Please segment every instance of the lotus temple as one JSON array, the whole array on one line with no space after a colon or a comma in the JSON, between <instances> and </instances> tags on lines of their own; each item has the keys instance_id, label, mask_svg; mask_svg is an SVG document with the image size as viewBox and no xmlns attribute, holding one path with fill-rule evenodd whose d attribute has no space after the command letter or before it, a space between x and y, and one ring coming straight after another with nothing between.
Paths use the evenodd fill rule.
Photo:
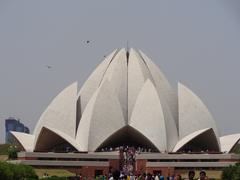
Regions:
<instances>
[{"instance_id":1,"label":"lotus temple","mask_svg":"<svg viewBox=\"0 0 240 180\"><path fill-rule=\"evenodd\" d=\"M17 144L21 152L18 153L18 159L21 163L39 167L56 167L68 169L89 176L109 173L113 168L120 169L131 164L131 171L136 173L161 171L167 174L186 168L211 168L220 169L240 161L240 156L233 153L240 139L240 134L235 134L220 136L216 123L208 109L199 97L185 85L178 83L177 90L172 88L165 76L149 57L139 50L129 49L117 49L107 56L93 72L79 90L76 81L67 87L55 97L43 113L38 121L34 131L32 135L16 132L11 132L13 141ZM126 151L135 152L131 162L125 162Z\"/></svg>"}]
</instances>

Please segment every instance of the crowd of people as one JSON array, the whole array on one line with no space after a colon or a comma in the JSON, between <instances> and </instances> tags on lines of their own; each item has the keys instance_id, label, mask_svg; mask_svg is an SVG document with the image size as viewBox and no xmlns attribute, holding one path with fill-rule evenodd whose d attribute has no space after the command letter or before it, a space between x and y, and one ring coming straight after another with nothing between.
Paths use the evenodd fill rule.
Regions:
<instances>
[{"instance_id":1,"label":"crowd of people","mask_svg":"<svg viewBox=\"0 0 240 180\"><path fill-rule=\"evenodd\" d=\"M121 146L117 147L105 147L100 149L101 152L107 152L116 151L120 151L122 149L130 148L129 146ZM142 153L146 152L144 153L149 152L155 152L152 148L144 147L139 147L141 146L135 147L132 146L130 147L135 149L136 153Z\"/></svg>"},{"instance_id":2,"label":"crowd of people","mask_svg":"<svg viewBox=\"0 0 240 180\"><path fill-rule=\"evenodd\" d=\"M134 147L130 147L126 146L127 147L121 147L120 150L121 167L121 173L122 177L124 175L131 175L133 174L135 169L135 165L136 151Z\"/></svg>"},{"instance_id":3,"label":"crowd of people","mask_svg":"<svg viewBox=\"0 0 240 180\"><path fill-rule=\"evenodd\" d=\"M195 177L195 171L191 170L190 170L188 174L188 178L181 178L183 177L179 174L166 177L165 177L159 172L154 174L148 173L144 173L140 175L125 175L119 171L117 170L113 172L109 179L110 180L197 180L208 180L208 179L207 175L205 171L200 171L199 176L200 177Z\"/></svg>"},{"instance_id":4,"label":"crowd of people","mask_svg":"<svg viewBox=\"0 0 240 180\"><path fill-rule=\"evenodd\" d=\"M106 147L101 149L102 152L111 151L119 151L120 155L120 171L116 170L109 174L108 178L105 176L101 176L104 177L100 179L107 180L158 180L208 180L208 178L205 171L200 171L199 176L195 176L195 171L191 170L188 174L188 178L182 178L182 174L176 174L170 175L166 177L163 176L161 171L158 171L153 174L149 173L145 173L136 175L135 172L135 161L136 155L141 153L148 152L152 152L154 151L150 148L143 147L123 146L119 146L121 147Z\"/></svg>"}]
</instances>

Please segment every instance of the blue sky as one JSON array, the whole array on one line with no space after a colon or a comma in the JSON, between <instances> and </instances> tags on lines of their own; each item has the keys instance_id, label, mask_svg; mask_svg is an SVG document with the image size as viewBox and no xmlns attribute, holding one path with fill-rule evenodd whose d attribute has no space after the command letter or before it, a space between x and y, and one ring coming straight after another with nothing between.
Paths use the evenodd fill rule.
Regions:
<instances>
[{"instance_id":1,"label":"blue sky","mask_svg":"<svg viewBox=\"0 0 240 180\"><path fill-rule=\"evenodd\" d=\"M175 89L179 81L191 88L204 102L210 110L222 135L240 132L239 112L240 108L240 23L240 1L206 0L197 1L187 0L180 1L174 0L157 1L125 0L120 1L106 0L97 1L51 0L43 0L39 1L31 0L0 0L0 7L0 142L4 141L4 119L13 116L21 119L33 131L35 125L41 114L50 102L61 90L74 81L79 81L79 88L94 69L101 61L104 56L116 48L125 47L128 41L130 46L142 50L156 63L165 74ZM51 70L45 67L50 64ZM84 42L90 40L89 45Z\"/></svg>"}]
</instances>

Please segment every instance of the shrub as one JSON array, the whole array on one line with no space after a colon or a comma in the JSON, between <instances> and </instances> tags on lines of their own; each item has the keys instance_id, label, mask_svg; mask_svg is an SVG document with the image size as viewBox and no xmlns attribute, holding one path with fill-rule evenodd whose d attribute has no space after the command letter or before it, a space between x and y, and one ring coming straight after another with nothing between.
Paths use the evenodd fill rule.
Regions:
<instances>
[{"instance_id":1,"label":"shrub","mask_svg":"<svg viewBox=\"0 0 240 180\"><path fill-rule=\"evenodd\" d=\"M11 170L9 165L5 162L0 162L0 179L9 180L13 180L13 172Z\"/></svg>"},{"instance_id":2,"label":"shrub","mask_svg":"<svg viewBox=\"0 0 240 180\"><path fill-rule=\"evenodd\" d=\"M224 168L222 175L222 180L231 180L229 179L234 180L239 180L240 178L240 163L237 164L233 166L232 165L228 166L230 167Z\"/></svg>"},{"instance_id":3,"label":"shrub","mask_svg":"<svg viewBox=\"0 0 240 180\"><path fill-rule=\"evenodd\" d=\"M14 146L10 146L8 149L8 159L17 159L17 150Z\"/></svg>"},{"instance_id":4,"label":"shrub","mask_svg":"<svg viewBox=\"0 0 240 180\"><path fill-rule=\"evenodd\" d=\"M24 165L18 164L20 165L11 164L4 162L0 162L0 179L9 180L37 180L38 178L34 170L31 166Z\"/></svg>"}]
</instances>

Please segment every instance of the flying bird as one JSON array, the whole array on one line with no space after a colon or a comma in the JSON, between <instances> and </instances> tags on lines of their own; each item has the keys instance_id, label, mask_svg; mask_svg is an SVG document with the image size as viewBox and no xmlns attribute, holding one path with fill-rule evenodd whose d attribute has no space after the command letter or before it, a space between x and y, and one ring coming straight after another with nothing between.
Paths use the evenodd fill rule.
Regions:
<instances>
[{"instance_id":1,"label":"flying bird","mask_svg":"<svg viewBox=\"0 0 240 180\"><path fill-rule=\"evenodd\" d=\"M84 40L84 43L89 44L90 42L90 40L86 40L85 42Z\"/></svg>"},{"instance_id":2,"label":"flying bird","mask_svg":"<svg viewBox=\"0 0 240 180\"><path fill-rule=\"evenodd\" d=\"M53 67L52 66L46 65L45 67L49 69Z\"/></svg>"}]
</instances>

